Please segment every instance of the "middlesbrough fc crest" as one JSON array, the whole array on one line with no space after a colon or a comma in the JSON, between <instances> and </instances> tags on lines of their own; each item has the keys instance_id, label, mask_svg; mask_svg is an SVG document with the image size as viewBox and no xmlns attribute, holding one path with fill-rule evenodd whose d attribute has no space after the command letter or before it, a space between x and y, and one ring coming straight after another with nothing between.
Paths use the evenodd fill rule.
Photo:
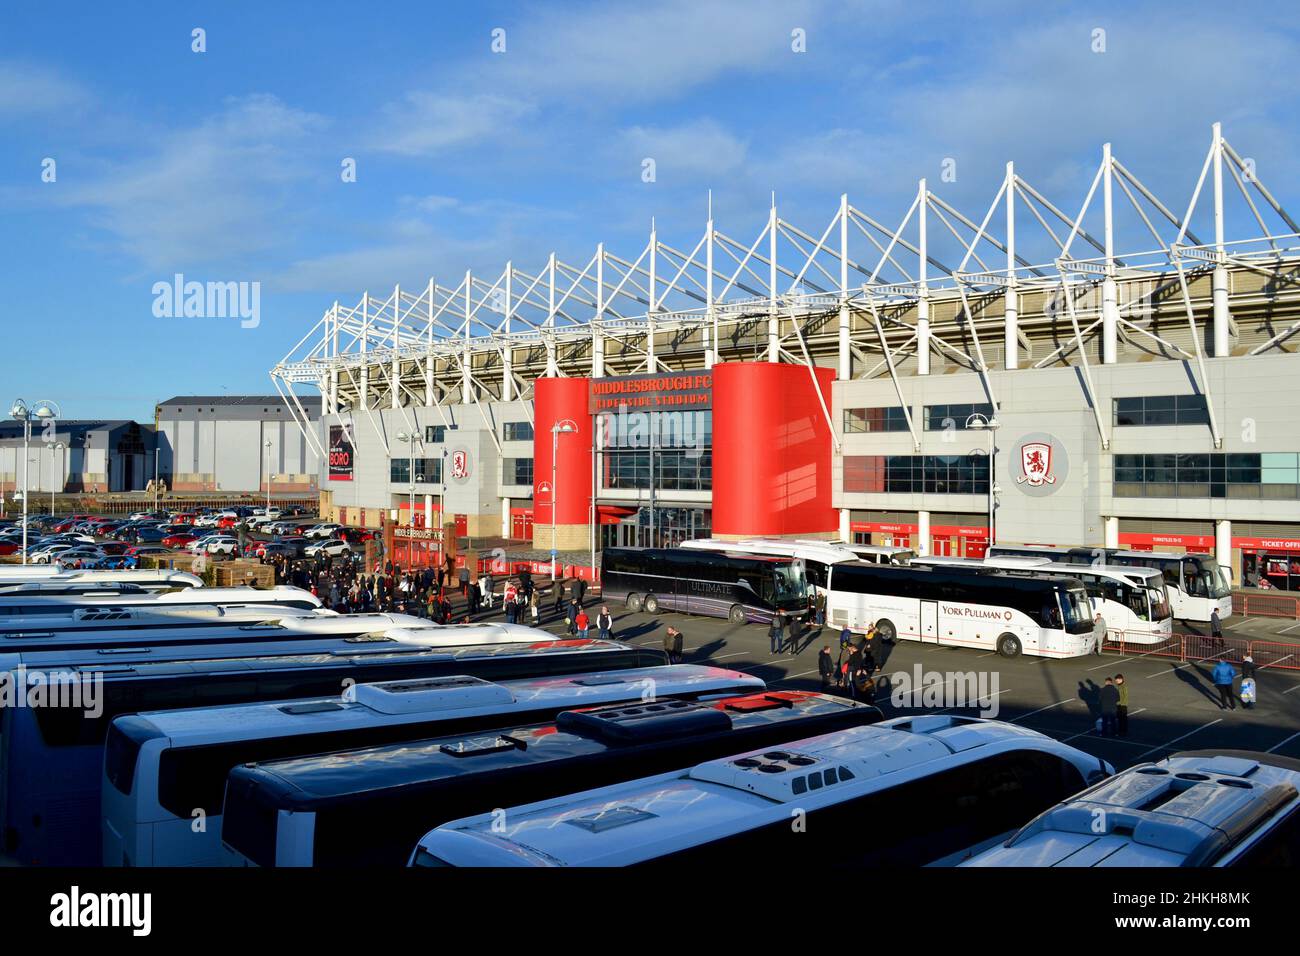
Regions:
<instances>
[{"instance_id":1,"label":"middlesbrough fc crest","mask_svg":"<svg viewBox=\"0 0 1300 956\"><path fill-rule=\"evenodd\" d=\"M1052 473L1052 448L1049 443L1036 441L1023 443L1020 450L1022 474L1016 478L1018 484L1027 484L1033 487L1055 484L1056 478Z\"/></svg>"},{"instance_id":2,"label":"middlesbrough fc crest","mask_svg":"<svg viewBox=\"0 0 1300 956\"><path fill-rule=\"evenodd\" d=\"M454 450L451 455L451 478L458 480L462 480L468 477L470 469L468 452L464 450Z\"/></svg>"}]
</instances>

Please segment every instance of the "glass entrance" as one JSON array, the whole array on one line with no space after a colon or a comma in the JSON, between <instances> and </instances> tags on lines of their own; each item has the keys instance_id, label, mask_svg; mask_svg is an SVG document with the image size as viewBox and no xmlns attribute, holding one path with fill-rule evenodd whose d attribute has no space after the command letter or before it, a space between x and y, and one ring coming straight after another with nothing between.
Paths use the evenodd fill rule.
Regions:
<instances>
[{"instance_id":1,"label":"glass entrance","mask_svg":"<svg viewBox=\"0 0 1300 956\"><path fill-rule=\"evenodd\" d=\"M667 507L655 507L652 515L650 507L640 507L638 511L615 524L602 525L600 537L602 547L674 547L686 540L709 537L712 533L710 509Z\"/></svg>"}]
</instances>

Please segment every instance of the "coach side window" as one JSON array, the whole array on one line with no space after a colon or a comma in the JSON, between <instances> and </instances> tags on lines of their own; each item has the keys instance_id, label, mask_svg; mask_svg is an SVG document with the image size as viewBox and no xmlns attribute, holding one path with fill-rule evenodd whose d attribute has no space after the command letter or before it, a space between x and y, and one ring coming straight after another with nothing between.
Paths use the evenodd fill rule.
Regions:
<instances>
[{"instance_id":1,"label":"coach side window","mask_svg":"<svg viewBox=\"0 0 1300 956\"><path fill-rule=\"evenodd\" d=\"M1263 835L1234 861L1232 865L1246 867L1286 868L1290 869L1300 865L1300 809L1293 810L1288 817Z\"/></svg>"}]
</instances>

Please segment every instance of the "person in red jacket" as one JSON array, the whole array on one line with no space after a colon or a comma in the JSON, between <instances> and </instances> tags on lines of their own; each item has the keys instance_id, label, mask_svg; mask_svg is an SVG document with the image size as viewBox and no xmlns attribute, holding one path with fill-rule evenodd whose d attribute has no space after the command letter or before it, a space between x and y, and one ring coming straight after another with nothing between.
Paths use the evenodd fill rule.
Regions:
<instances>
[{"instance_id":1,"label":"person in red jacket","mask_svg":"<svg viewBox=\"0 0 1300 956\"><path fill-rule=\"evenodd\" d=\"M588 637L588 631L590 624L590 620L586 610L580 608L577 613L575 619L575 623L576 629L580 638L585 639Z\"/></svg>"}]
</instances>

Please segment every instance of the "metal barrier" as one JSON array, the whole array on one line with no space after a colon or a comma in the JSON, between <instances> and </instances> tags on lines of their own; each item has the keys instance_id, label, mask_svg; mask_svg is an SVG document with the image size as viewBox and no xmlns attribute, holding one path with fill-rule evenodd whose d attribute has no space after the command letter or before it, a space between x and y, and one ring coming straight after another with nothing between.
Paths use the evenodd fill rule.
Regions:
<instances>
[{"instance_id":1,"label":"metal barrier","mask_svg":"<svg viewBox=\"0 0 1300 956\"><path fill-rule=\"evenodd\" d=\"M1108 633L1101 652L1134 658L1157 657L1186 662L1216 661L1224 659L1238 666L1248 654L1258 667L1282 670L1300 670L1300 645L1274 641L1263 641L1227 636L1218 639L1208 635L1177 633L1158 643L1139 643L1125 639L1124 632L1113 631Z\"/></svg>"},{"instance_id":2,"label":"metal barrier","mask_svg":"<svg viewBox=\"0 0 1300 956\"><path fill-rule=\"evenodd\" d=\"M1286 594L1272 593L1253 591L1235 591L1232 596L1233 606L1233 613L1244 616L1271 617L1289 619L1300 619L1300 598Z\"/></svg>"}]
</instances>

